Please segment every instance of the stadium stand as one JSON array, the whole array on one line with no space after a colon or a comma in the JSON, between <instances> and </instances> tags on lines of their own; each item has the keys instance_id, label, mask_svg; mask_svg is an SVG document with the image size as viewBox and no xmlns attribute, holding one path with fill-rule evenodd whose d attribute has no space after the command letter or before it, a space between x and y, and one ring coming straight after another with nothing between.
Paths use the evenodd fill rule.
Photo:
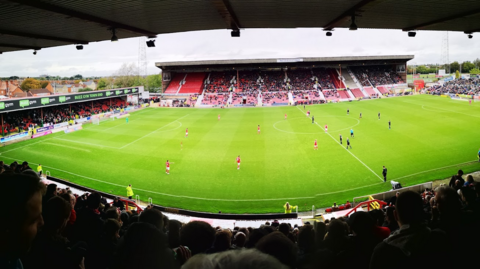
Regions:
<instances>
[{"instance_id":1,"label":"stadium stand","mask_svg":"<svg viewBox=\"0 0 480 269\"><path fill-rule=\"evenodd\" d=\"M120 109L126 107L128 104L120 98L114 98L110 100L103 100L95 101L92 103L76 103L69 105L50 107L43 108L43 119L41 115L40 108L36 109L24 110L9 113L4 116L4 129L3 131L5 134L17 132L23 130L28 130L29 127L34 127L54 124L91 116L91 115L110 111L114 109Z\"/></svg>"},{"instance_id":2,"label":"stadium stand","mask_svg":"<svg viewBox=\"0 0 480 269\"><path fill-rule=\"evenodd\" d=\"M248 261L260 253L268 254L273 264L271 268L396 268L433 266L433 268L471 268L471 260L463 257L474 257L480 249L478 242L480 234L475 232L480 224L480 183L473 183L439 187L419 193L408 190L399 192L388 201L373 200L365 202L378 208L365 212L355 207L349 210L351 204L335 205L329 211L349 211L345 216L318 222L292 226L280 220L271 220L256 228L243 226L240 220L233 229L214 227L204 221L193 221L186 223L171 219L155 208L147 206L143 211L125 207L121 199L109 202L98 193L94 192L78 195L67 189L59 188L54 184L44 185L28 163L7 165L0 161L0 182L7 191L2 198L6 201L15 202L15 206L4 207L3 215L11 217L11 221L1 221L2 229L10 234L2 236L0 263L5 264L17 264L6 268L93 268L101 269L140 268L198 268L199 262L208 259L213 263L218 263L218 255L230 255L232 259L242 257ZM13 228L31 224L31 230ZM22 210L28 205L35 210ZM244 254L245 249L250 249L251 254Z\"/></svg>"},{"instance_id":3,"label":"stadium stand","mask_svg":"<svg viewBox=\"0 0 480 269\"><path fill-rule=\"evenodd\" d=\"M377 94L374 89L373 87L364 87L364 89L369 96L376 96Z\"/></svg>"},{"instance_id":4,"label":"stadium stand","mask_svg":"<svg viewBox=\"0 0 480 269\"><path fill-rule=\"evenodd\" d=\"M361 67L355 66L350 68L360 82L361 82L362 86L371 86L375 87L383 85L401 84L405 82L400 77L395 71L390 68L388 68L381 66L375 66Z\"/></svg>"},{"instance_id":5,"label":"stadium stand","mask_svg":"<svg viewBox=\"0 0 480 269\"><path fill-rule=\"evenodd\" d=\"M224 72L212 72L210 73L210 77L205 86L205 92L208 93L217 93L228 92L236 83L236 72L232 71L228 71Z\"/></svg>"},{"instance_id":6,"label":"stadium stand","mask_svg":"<svg viewBox=\"0 0 480 269\"><path fill-rule=\"evenodd\" d=\"M381 92L379 93L386 94L388 93L388 89L384 86L378 86L377 89Z\"/></svg>"},{"instance_id":7,"label":"stadium stand","mask_svg":"<svg viewBox=\"0 0 480 269\"><path fill-rule=\"evenodd\" d=\"M194 93L198 94L202 93L204 81L206 76L206 73L200 72L196 73L188 73L185 78L185 84L183 85L178 93L181 94L190 94Z\"/></svg>"},{"instance_id":8,"label":"stadium stand","mask_svg":"<svg viewBox=\"0 0 480 269\"><path fill-rule=\"evenodd\" d=\"M454 80L445 82L443 85L435 85L429 88L429 93L439 95L444 94L455 94L476 95L480 95L480 78L471 78L467 79L461 78Z\"/></svg>"},{"instance_id":9,"label":"stadium stand","mask_svg":"<svg viewBox=\"0 0 480 269\"><path fill-rule=\"evenodd\" d=\"M284 91L280 91L276 92L266 92L262 93L262 101L264 105L287 105L289 101L288 100L288 92Z\"/></svg>"}]
</instances>

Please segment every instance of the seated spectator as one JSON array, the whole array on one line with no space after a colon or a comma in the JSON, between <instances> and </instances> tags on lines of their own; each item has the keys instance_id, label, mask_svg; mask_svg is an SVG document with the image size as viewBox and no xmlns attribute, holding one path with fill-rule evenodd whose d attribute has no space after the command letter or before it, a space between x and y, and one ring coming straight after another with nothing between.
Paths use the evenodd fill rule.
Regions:
<instances>
[{"instance_id":1,"label":"seated spectator","mask_svg":"<svg viewBox=\"0 0 480 269\"><path fill-rule=\"evenodd\" d=\"M353 206L352 205L349 201L350 200L347 200L345 205L345 209L349 209Z\"/></svg>"},{"instance_id":2,"label":"seated spectator","mask_svg":"<svg viewBox=\"0 0 480 269\"><path fill-rule=\"evenodd\" d=\"M181 230L180 235L180 244L188 247L191 251L193 256L200 253L205 253L212 245L215 238L215 231L208 223L200 221L192 221L184 226Z\"/></svg>"},{"instance_id":3,"label":"seated spectator","mask_svg":"<svg viewBox=\"0 0 480 269\"><path fill-rule=\"evenodd\" d=\"M139 221L144 223L148 223L154 226L158 229L163 232L164 230L164 223L163 214L158 210L154 208L149 209L145 210L140 214L139 219Z\"/></svg>"},{"instance_id":4,"label":"seated spectator","mask_svg":"<svg viewBox=\"0 0 480 269\"><path fill-rule=\"evenodd\" d=\"M229 230L225 229L217 232L216 231L214 242L212 248L207 251L207 253L216 253L224 251L229 250L231 246L231 242L232 234Z\"/></svg>"},{"instance_id":5,"label":"seated spectator","mask_svg":"<svg viewBox=\"0 0 480 269\"><path fill-rule=\"evenodd\" d=\"M384 227L388 227L391 233L392 233L400 228L399 227L394 215L395 208L391 206L390 206L386 208L385 220L382 226Z\"/></svg>"},{"instance_id":6,"label":"seated spectator","mask_svg":"<svg viewBox=\"0 0 480 269\"><path fill-rule=\"evenodd\" d=\"M112 206L114 206L118 208L122 211L125 209L125 206L123 202L119 200L119 197L115 197L114 202L113 200Z\"/></svg>"},{"instance_id":7,"label":"seated spectator","mask_svg":"<svg viewBox=\"0 0 480 269\"><path fill-rule=\"evenodd\" d=\"M276 258L283 264L291 268L295 268L296 260L297 256L295 244L290 240L286 236L280 232L276 231L265 236L261 238L258 242L255 247L262 252L270 255Z\"/></svg>"},{"instance_id":8,"label":"seated spectator","mask_svg":"<svg viewBox=\"0 0 480 269\"><path fill-rule=\"evenodd\" d=\"M237 232L234 237L233 244L231 248L234 249L240 249L244 248L246 241L246 235L242 232Z\"/></svg>"},{"instance_id":9,"label":"seated spectator","mask_svg":"<svg viewBox=\"0 0 480 269\"><path fill-rule=\"evenodd\" d=\"M351 246L351 241L347 234L348 225L343 221L335 219L330 222L327 228L328 232L325 234L325 238L323 244L324 247L335 254L345 251Z\"/></svg>"},{"instance_id":10,"label":"seated spectator","mask_svg":"<svg viewBox=\"0 0 480 269\"><path fill-rule=\"evenodd\" d=\"M375 249L370 262L370 268L418 268L422 267L443 268L451 268L452 264L450 258L451 257L450 247L447 241L446 234L441 231L432 231L426 225L424 220L423 203L420 195L412 191L407 191L400 194L397 200L394 213L400 228L387 239L379 244Z\"/></svg>"},{"instance_id":11,"label":"seated spectator","mask_svg":"<svg viewBox=\"0 0 480 269\"><path fill-rule=\"evenodd\" d=\"M4 193L2 198L10 202L9 206L4 206L2 216L8 216L8 220L3 218L0 222L0 268L13 269L20 269L24 267L19 259L28 253L39 228L43 226L42 209L42 197L45 187L40 181L38 177L22 174L4 174L0 174L0 181L4 190L9 190Z\"/></svg>"},{"instance_id":12,"label":"seated spectator","mask_svg":"<svg viewBox=\"0 0 480 269\"><path fill-rule=\"evenodd\" d=\"M156 227L148 223L141 222L132 224L125 235L123 242L119 243L117 254L112 266L109 268L114 269L121 269L144 268L148 269L165 268L175 268L174 254L172 250L168 248L168 243L165 234Z\"/></svg>"},{"instance_id":13,"label":"seated spectator","mask_svg":"<svg viewBox=\"0 0 480 269\"><path fill-rule=\"evenodd\" d=\"M255 268L270 269L287 269L288 267L284 265L272 256L260 252L260 251L253 249L248 250L244 249L245 250L238 250L206 255L197 255L190 259L181 269L198 269L196 268L209 269L226 268L233 269Z\"/></svg>"},{"instance_id":14,"label":"seated spectator","mask_svg":"<svg viewBox=\"0 0 480 269\"><path fill-rule=\"evenodd\" d=\"M60 197L56 196L47 201L46 206L43 213L44 217L45 225L42 230L37 236L34 241L32 249L30 253L24 260L26 269L31 268L60 268L71 269L83 268L84 258L86 250L86 245L82 243L72 246L66 237L62 237L62 232L66 225L72 209L71 204Z\"/></svg>"}]
</instances>

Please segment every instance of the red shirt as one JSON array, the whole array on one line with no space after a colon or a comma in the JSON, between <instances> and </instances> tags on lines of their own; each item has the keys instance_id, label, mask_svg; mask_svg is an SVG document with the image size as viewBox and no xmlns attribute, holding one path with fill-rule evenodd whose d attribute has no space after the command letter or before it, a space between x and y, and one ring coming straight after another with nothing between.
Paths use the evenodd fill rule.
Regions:
<instances>
[{"instance_id":1,"label":"red shirt","mask_svg":"<svg viewBox=\"0 0 480 269\"><path fill-rule=\"evenodd\" d=\"M240 163L241 160L238 156L236 159L237 163Z\"/></svg>"},{"instance_id":2,"label":"red shirt","mask_svg":"<svg viewBox=\"0 0 480 269\"><path fill-rule=\"evenodd\" d=\"M186 130L186 133L188 133L188 127Z\"/></svg>"},{"instance_id":3,"label":"red shirt","mask_svg":"<svg viewBox=\"0 0 480 269\"><path fill-rule=\"evenodd\" d=\"M325 129L329 128L327 127L329 126L325 125Z\"/></svg>"},{"instance_id":4,"label":"red shirt","mask_svg":"<svg viewBox=\"0 0 480 269\"><path fill-rule=\"evenodd\" d=\"M314 143L315 147L317 145L317 141L315 141Z\"/></svg>"},{"instance_id":5,"label":"red shirt","mask_svg":"<svg viewBox=\"0 0 480 269\"><path fill-rule=\"evenodd\" d=\"M260 127L256 128L259 130L257 131L260 131Z\"/></svg>"},{"instance_id":6,"label":"red shirt","mask_svg":"<svg viewBox=\"0 0 480 269\"><path fill-rule=\"evenodd\" d=\"M166 166L167 168L170 167L170 163L168 162L166 162Z\"/></svg>"}]
</instances>

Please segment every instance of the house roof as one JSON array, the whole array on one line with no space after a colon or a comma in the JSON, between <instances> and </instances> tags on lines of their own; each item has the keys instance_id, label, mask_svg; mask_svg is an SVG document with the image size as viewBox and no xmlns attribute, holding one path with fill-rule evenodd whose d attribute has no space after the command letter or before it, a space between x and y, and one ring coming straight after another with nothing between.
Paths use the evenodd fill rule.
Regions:
<instances>
[{"instance_id":1,"label":"house roof","mask_svg":"<svg viewBox=\"0 0 480 269\"><path fill-rule=\"evenodd\" d=\"M40 89L32 89L28 92L31 93L33 95L50 95L51 93L48 89L42 88Z\"/></svg>"}]
</instances>

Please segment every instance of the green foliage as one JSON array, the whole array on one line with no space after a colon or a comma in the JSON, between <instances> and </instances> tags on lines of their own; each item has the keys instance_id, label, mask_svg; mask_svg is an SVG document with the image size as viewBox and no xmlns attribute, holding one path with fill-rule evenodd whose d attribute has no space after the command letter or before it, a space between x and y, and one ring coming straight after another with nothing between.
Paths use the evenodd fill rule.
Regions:
<instances>
[{"instance_id":1,"label":"green foliage","mask_svg":"<svg viewBox=\"0 0 480 269\"><path fill-rule=\"evenodd\" d=\"M104 78L102 78L98 80L98 84L97 88L100 90L104 90L106 89L108 85L108 81Z\"/></svg>"},{"instance_id":2,"label":"green foliage","mask_svg":"<svg viewBox=\"0 0 480 269\"><path fill-rule=\"evenodd\" d=\"M457 78L458 80L461 76L460 72L459 71L458 69L455 73L456 80Z\"/></svg>"},{"instance_id":3,"label":"green foliage","mask_svg":"<svg viewBox=\"0 0 480 269\"><path fill-rule=\"evenodd\" d=\"M41 89L42 88L46 88L48 86L49 82L47 81L41 81L40 84Z\"/></svg>"},{"instance_id":4,"label":"green foliage","mask_svg":"<svg viewBox=\"0 0 480 269\"><path fill-rule=\"evenodd\" d=\"M474 69L475 68L475 64L471 63L470 61L466 61L462 63L462 73L469 73L471 69Z\"/></svg>"},{"instance_id":5,"label":"green foliage","mask_svg":"<svg viewBox=\"0 0 480 269\"><path fill-rule=\"evenodd\" d=\"M66 135L59 133L0 148L1 157L10 162L28 160L32 167L40 163L55 176L89 187L124 197L127 185L132 184L134 192L144 201L151 197L154 203L165 206L212 212L237 213L254 213L281 212L286 201L299 206L300 211L329 206L334 202L340 204L355 197L391 190L390 179L407 186L449 177L461 168L466 174L480 169L476 156L478 141L478 130L467 126L480 126L480 104L474 103L470 106L464 103L429 95L418 95L361 102L316 105L307 107L321 126L311 123L311 119L306 117L303 110L293 106L279 107L220 109L180 109L158 108L134 112L129 117L129 125L123 120L102 121L99 125L85 124L83 130ZM346 150L344 146L352 125L355 132L355 138L351 138L352 149ZM383 164L388 168L387 184L380 179ZM164 171L167 158L172 163L169 176ZM241 169L237 171L235 159L240 154L242 159ZM40 143L44 139L57 138L54 143ZM315 151L312 146L316 138L319 143L319 150ZM338 134L344 134L343 146L338 141ZM329 135L322 128L327 123L329 128ZM188 126L190 136L185 139L185 130ZM262 126L261 134L257 134L257 124ZM392 129L388 130L388 120L392 121ZM380 121L376 115L379 111L383 115ZM364 118L357 119L361 111ZM217 120L217 114L221 114L221 121ZM351 115L345 115L348 107ZM284 114L288 114L288 119L284 121Z\"/></svg>"},{"instance_id":6,"label":"green foliage","mask_svg":"<svg viewBox=\"0 0 480 269\"><path fill-rule=\"evenodd\" d=\"M40 81L33 78L27 78L21 83L20 87L23 91L27 91L27 92L32 89L37 89L41 88L41 84Z\"/></svg>"},{"instance_id":7,"label":"green foliage","mask_svg":"<svg viewBox=\"0 0 480 269\"><path fill-rule=\"evenodd\" d=\"M78 80L82 80L83 78L84 77L80 74L76 74L78 75L73 76L73 79Z\"/></svg>"},{"instance_id":8,"label":"green foliage","mask_svg":"<svg viewBox=\"0 0 480 269\"><path fill-rule=\"evenodd\" d=\"M453 61L450 65L450 72L452 73L457 71L460 70L460 65L456 60L454 63Z\"/></svg>"},{"instance_id":9,"label":"green foliage","mask_svg":"<svg viewBox=\"0 0 480 269\"><path fill-rule=\"evenodd\" d=\"M475 75L480 74L480 69L476 68L474 68L470 70L470 74L473 75Z\"/></svg>"},{"instance_id":10,"label":"green foliage","mask_svg":"<svg viewBox=\"0 0 480 269\"><path fill-rule=\"evenodd\" d=\"M94 90L88 87L80 89L79 88L78 92L85 92L92 91Z\"/></svg>"}]
</instances>

